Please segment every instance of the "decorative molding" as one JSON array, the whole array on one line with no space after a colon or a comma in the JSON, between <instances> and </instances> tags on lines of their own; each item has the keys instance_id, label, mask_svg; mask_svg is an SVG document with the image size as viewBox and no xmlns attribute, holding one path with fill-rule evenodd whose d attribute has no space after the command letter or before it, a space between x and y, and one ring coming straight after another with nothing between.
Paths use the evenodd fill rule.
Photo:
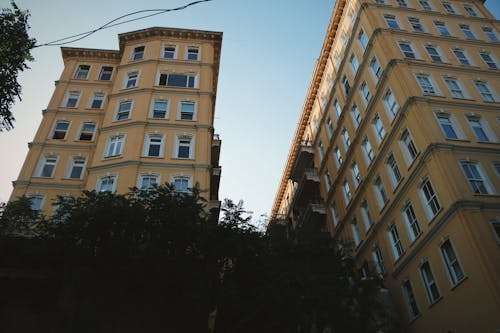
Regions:
<instances>
[{"instance_id":1,"label":"decorative molding","mask_svg":"<svg viewBox=\"0 0 500 333\"><path fill-rule=\"evenodd\" d=\"M90 167L87 169L89 173L94 173L105 170L127 167L131 166L140 167L157 168L169 170L176 169L180 169L195 170L199 169L204 170L210 170L212 165L206 164L182 164L163 162L146 162L139 160L130 160L128 161L124 161L102 165Z\"/></svg>"},{"instance_id":2,"label":"decorative molding","mask_svg":"<svg viewBox=\"0 0 500 333\"><path fill-rule=\"evenodd\" d=\"M117 50L97 49L83 48L61 47L61 51L62 55L64 61L74 58L79 60L84 59L111 60L118 62L121 60L121 52Z\"/></svg>"}]
</instances>

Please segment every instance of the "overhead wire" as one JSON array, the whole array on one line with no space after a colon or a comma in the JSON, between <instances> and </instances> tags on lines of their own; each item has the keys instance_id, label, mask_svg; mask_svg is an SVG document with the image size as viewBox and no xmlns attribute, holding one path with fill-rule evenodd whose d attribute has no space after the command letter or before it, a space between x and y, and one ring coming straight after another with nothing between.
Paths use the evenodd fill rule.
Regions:
<instances>
[{"instance_id":1,"label":"overhead wire","mask_svg":"<svg viewBox=\"0 0 500 333\"><path fill-rule=\"evenodd\" d=\"M95 29L63 38L46 43L37 45L33 47L52 46L60 46L76 42L83 39L88 37L93 34L99 31L123 24L139 20L168 12L182 10L199 3L213 1L211 0L197 0L199 1L194 1L179 7L167 9L153 9L136 11L131 13L126 14L114 19L99 27ZM114 23L129 16L135 15L147 12L156 12L151 14L150 14L131 19L125 21Z\"/></svg>"}]
</instances>

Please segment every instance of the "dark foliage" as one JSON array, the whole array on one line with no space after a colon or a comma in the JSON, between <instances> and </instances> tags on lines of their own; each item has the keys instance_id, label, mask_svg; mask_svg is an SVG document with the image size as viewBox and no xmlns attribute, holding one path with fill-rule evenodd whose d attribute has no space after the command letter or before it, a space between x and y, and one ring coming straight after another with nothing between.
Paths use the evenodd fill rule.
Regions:
<instances>
[{"instance_id":1,"label":"dark foliage","mask_svg":"<svg viewBox=\"0 0 500 333\"><path fill-rule=\"evenodd\" d=\"M29 68L26 63L28 61L33 61L30 51L35 45L36 41L28 36L29 25L28 24L29 12L20 10L15 3L11 1L12 8L3 8L0 14L0 131L13 129L14 118L11 111L16 97L21 99L21 87L17 80L19 72Z\"/></svg>"},{"instance_id":2,"label":"dark foliage","mask_svg":"<svg viewBox=\"0 0 500 333\"><path fill-rule=\"evenodd\" d=\"M52 332L121 332L154 331L238 333L253 332L322 332L325 328L335 332L374 332L376 327L374 323L378 280L359 280L354 269L353 261L340 247L322 234L298 229L292 238L286 237L281 225L272 225L264 235L251 226L242 202L236 203L226 199L223 205L223 216L219 224L208 223L198 191L194 188L192 194L178 194L168 184L149 191L134 190L126 195L107 193L86 192L79 198L58 198L56 214L48 219L31 213L25 198L7 204L0 219L0 268L8 266L21 272L35 268L45 274L48 288L58 297L35 296L41 291L31 292L32 304L39 304L45 297L47 304L36 315L38 325ZM14 237L12 231L28 220L31 239ZM13 303L0 303L0 318L17 317L7 311Z\"/></svg>"}]
</instances>

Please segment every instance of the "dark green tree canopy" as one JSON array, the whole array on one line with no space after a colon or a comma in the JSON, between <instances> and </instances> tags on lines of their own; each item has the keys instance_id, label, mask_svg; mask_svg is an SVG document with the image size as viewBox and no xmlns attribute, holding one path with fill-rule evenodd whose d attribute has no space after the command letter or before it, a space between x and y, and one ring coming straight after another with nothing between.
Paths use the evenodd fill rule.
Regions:
<instances>
[{"instance_id":1,"label":"dark green tree canopy","mask_svg":"<svg viewBox=\"0 0 500 333\"><path fill-rule=\"evenodd\" d=\"M14 117L11 110L16 98L21 99L21 87L17 80L19 72L29 68L26 63L28 61L33 61L30 51L36 45L36 40L29 37L28 32L29 26L28 24L29 12L21 10L12 0L11 2L12 8L3 8L0 14L0 131L13 129L14 125Z\"/></svg>"}]
</instances>

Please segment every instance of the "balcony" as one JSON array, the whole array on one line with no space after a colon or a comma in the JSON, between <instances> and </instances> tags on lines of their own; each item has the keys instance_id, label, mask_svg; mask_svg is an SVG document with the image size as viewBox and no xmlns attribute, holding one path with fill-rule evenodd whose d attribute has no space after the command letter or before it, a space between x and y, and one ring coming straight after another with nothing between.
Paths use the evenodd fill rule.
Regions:
<instances>
[{"instance_id":1,"label":"balcony","mask_svg":"<svg viewBox=\"0 0 500 333\"><path fill-rule=\"evenodd\" d=\"M221 147L221 142L220 138L218 134L214 134L213 136L211 148L211 165L216 168L219 164L220 151Z\"/></svg>"},{"instance_id":2,"label":"balcony","mask_svg":"<svg viewBox=\"0 0 500 333\"><path fill-rule=\"evenodd\" d=\"M319 186L320 180L318 170L315 168L305 168L303 171L295 193L292 204L292 208L305 206L311 202L319 199L320 195L319 190Z\"/></svg>"},{"instance_id":3,"label":"balcony","mask_svg":"<svg viewBox=\"0 0 500 333\"><path fill-rule=\"evenodd\" d=\"M302 141L299 147L296 158L293 165L291 170L290 177L293 181L298 182L306 169L312 167L313 163L314 151L311 141Z\"/></svg>"},{"instance_id":4,"label":"balcony","mask_svg":"<svg viewBox=\"0 0 500 333\"><path fill-rule=\"evenodd\" d=\"M217 167L213 167L211 172L210 187L210 200L218 200L218 196L220 181L221 172L221 168L222 167L218 166Z\"/></svg>"}]
</instances>

